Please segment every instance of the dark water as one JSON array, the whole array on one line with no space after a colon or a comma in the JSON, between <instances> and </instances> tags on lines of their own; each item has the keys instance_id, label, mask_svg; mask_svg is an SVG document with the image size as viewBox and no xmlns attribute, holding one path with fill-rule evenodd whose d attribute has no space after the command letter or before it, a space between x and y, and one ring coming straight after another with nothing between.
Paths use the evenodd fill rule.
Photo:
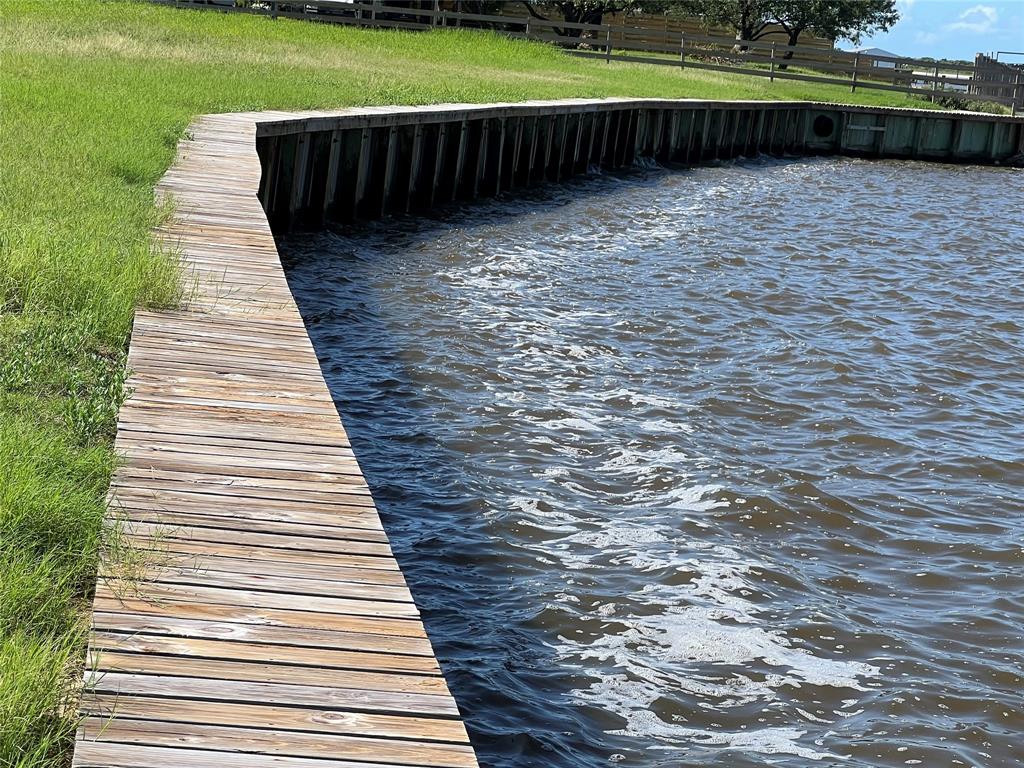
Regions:
<instances>
[{"instance_id":1,"label":"dark water","mask_svg":"<svg viewBox=\"0 0 1024 768\"><path fill-rule=\"evenodd\" d=\"M1009 170L821 160L761 163L587 181L507 203L484 204L426 221L390 221L353 233L320 235L284 243L292 283L339 407L481 757L486 766L1016 766L1024 759L1024 177Z\"/></svg>"}]
</instances>

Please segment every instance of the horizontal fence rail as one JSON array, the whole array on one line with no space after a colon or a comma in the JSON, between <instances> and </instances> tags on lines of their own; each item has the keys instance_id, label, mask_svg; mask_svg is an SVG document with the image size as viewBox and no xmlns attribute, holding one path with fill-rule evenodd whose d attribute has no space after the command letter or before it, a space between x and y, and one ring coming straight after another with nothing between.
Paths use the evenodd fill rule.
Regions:
<instances>
[{"instance_id":1,"label":"horizontal fence rail","mask_svg":"<svg viewBox=\"0 0 1024 768\"><path fill-rule=\"evenodd\" d=\"M858 88L898 92L937 100L985 101L1010 106L1013 114L1024 105L1024 68L1006 67L995 83L987 60L970 65L843 51L808 45L788 45L764 41L743 41L728 37L696 34L621 24L587 24L537 18L531 15L472 14L443 9L438 2L348 2L341 0L154 0L161 4L369 27L426 31L441 28L484 28L514 38L545 42L563 47L569 55L613 61L650 64L765 77L846 86L854 93Z\"/></svg>"}]
</instances>

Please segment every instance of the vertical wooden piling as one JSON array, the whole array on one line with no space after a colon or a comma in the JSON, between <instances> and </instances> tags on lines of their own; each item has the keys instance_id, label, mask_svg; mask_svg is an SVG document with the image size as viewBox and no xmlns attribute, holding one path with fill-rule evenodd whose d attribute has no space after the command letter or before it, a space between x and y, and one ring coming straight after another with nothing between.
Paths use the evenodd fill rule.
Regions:
<instances>
[{"instance_id":1,"label":"vertical wooden piling","mask_svg":"<svg viewBox=\"0 0 1024 768\"><path fill-rule=\"evenodd\" d=\"M296 212L302 209L305 196L308 190L306 183L306 177L309 165L309 155L310 135L304 133L297 137L288 210L290 222L294 221Z\"/></svg>"},{"instance_id":2,"label":"vertical wooden piling","mask_svg":"<svg viewBox=\"0 0 1024 768\"><path fill-rule=\"evenodd\" d=\"M381 217L388 212L388 206L395 174L396 157L398 150L398 129L393 126L386 130L386 140L385 159L382 180L380 186L380 195L378 206Z\"/></svg>"},{"instance_id":3,"label":"vertical wooden piling","mask_svg":"<svg viewBox=\"0 0 1024 768\"><path fill-rule=\"evenodd\" d=\"M454 201L458 196L466 160L469 129L469 123L467 119L460 120L458 133L455 168L451 180L450 200Z\"/></svg>"},{"instance_id":4,"label":"vertical wooden piling","mask_svg":"<svg viewBox=\"0 0 1024 768\"><path fill-rule=\"evenodd\" d=\"M330 217L335 207L338 188L339 172L341 164L343 131L336 129L331 131L330 146L323 202L320 219L321 225Z\"/></svg>"}]
</instances>

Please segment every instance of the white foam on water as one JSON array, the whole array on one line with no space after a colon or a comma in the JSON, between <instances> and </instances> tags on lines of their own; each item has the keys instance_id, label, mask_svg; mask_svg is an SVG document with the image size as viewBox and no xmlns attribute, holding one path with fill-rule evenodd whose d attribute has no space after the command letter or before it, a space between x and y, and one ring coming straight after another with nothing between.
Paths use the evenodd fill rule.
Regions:
<instances>
[{"instance_id":1,"label":"white foam on water","mask_svg":"<svg viewBox=\"0 0 1024 768\"><path fill-rule=\"evenodd\" d=\"M651 393L643 393L630 389L621 387L602 393L601 400L609 400L615 398L626 398L634 407L643 405L662 408L669 410L680 410L688 406L676 399L655 395ZM673 423L673 429L677 429L683 426L677 423Z\"/></svg>"},{"instance_id":2,"label":"white foam on water","mask_svg":"<svg viewBox=\"0 0 1024 768\"><path fill-rule=\"evenodd\" d=\"M728 502L707 498L712 494L721 490L720 486L712 485L696 485L692 486L682 486L666 493L667 499L666 508L696 512L704 512L728 506Z\"/></svg>"},{"instance_id":3,"label":"white foam on water","mask_svg":"<svg viewBox=\"0 0 1024 768\"><path fill-rule=\"evenodd\" d=\"M681 583L649 583L634 592L582 608L579 599L568 603L556 597L558 607L571 610L579 620L603 620L605 634L582 638L560 636L554 648L562 663L577 669L590 680L570 694L581 703L605 709L625 721L618 734L656 742L666 749L689 749L697 746L795 756L810 760L838 757L807 746L807 730L784 727L735 730L693 729L683 720L668 722L657 714L667 701L695 701L703 709L722 712L753 705L764 709L782 703L782 690L809 685L863 692L865 679L879 675L880 669L867 663L824 658L794 644L781 629L774 628L752 596L763 592L756 575L769 566L727 546L685 539L676 527L645 518L626 520L616 516L591 529L581 530L538 546L547 555L558 560L568 573L585 570L597 584L603 568L618 583L643 583L643 577L622 579L623 568L631 568L640 573L670 569L687 578ZM726 505L707 500L720 489L709 484L676 488L666 494L669 508L703 512ZM798 713L819 726L830 725L829 721Z\"/></svg>"},{"instance_id":4,"label":"white foam on water","mask_svg":"<svg viewBox=\"0 0 1024 768\"><path fill-rule=\"evenodd\" d=\"M635 711L627 717L628 727L615 732L622 735L642 734L660 740L660 749L685 751L693 746L716 747L725 750L751 752L767 755L790 755L811 760L832 759L843 759L843 756L810 748L799 744L808 731L790 727L770 727L739 731L713 731L666 723L649 711Z\"/></svg>"}]
</instances>

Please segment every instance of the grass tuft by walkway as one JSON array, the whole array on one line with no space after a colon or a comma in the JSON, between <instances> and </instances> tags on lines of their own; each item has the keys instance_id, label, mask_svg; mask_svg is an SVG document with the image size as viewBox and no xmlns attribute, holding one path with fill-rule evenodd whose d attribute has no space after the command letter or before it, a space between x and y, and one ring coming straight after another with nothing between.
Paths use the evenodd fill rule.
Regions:
<instances>
[{"instance_id":1,"label":"grass tuft by walkway","mask_svg":"<svg viewBox=\"0 0 1024 768\"><path fill-rule=\"evenodd\" d=\"M0 17L0 458L0 765L25 767L65 765L76 722L75 707L90 597L102 535L103 501L115 462L111 443L123 388L125 352L135 307L173 307L181 298L181 281L172 257L154 250L148 234L163 213L154 206L152 188L170 163L187 124L196 114L239 110L324 108L370 104L509 101L545 98L618 96L815 99L901 106L926 106L907 97L797 83L576 59L544 45L509 40L492 34L450 30L425 34L364 30L219 13L178 10L137 2L7 2Z\"/></svg>"}]
</instances>

